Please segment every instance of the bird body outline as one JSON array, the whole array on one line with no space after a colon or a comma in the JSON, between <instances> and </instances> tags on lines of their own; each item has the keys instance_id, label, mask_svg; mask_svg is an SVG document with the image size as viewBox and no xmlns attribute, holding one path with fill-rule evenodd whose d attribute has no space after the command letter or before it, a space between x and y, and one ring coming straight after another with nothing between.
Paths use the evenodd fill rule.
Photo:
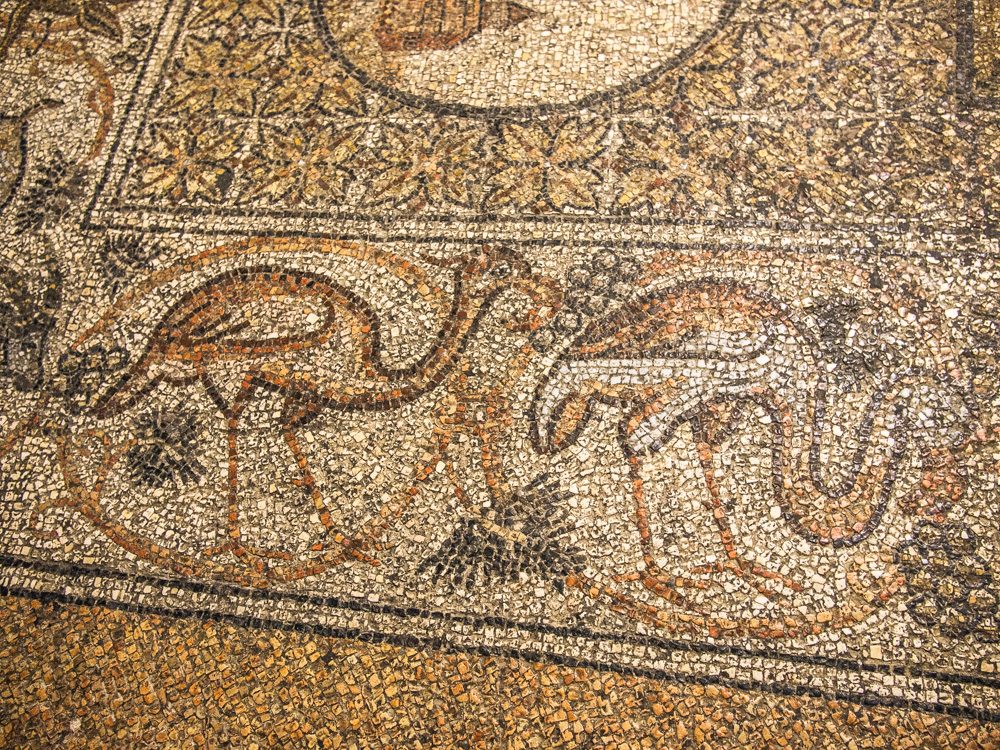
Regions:
<instances>
[{"instance_id":1,"label":"bird body outline","mask_svg":"<svg viewBox=\"0 0 1000 750\"><path fill-rule=\"evenodd\" d=\"M768 569L741 553L720 491L717 454L756 411L769 421L773 487L783 523L810 543L845 550L864 541L880 523L891 496L900 459L910 448L905 430L913 413L904 395L924 382L964 400L968 396L968 379L941 318L934 316L933 307L903 294L882 293L882 303L891 311L912 311L932 351L922 367L898 367L874 387L856 427L862 435L895 435L896 439L873 446L865 439L846 458L846 472L833 482L824 475L819 439L831 411L827 402L835 392L818 341L820 333L773 295L767 294L770 282L743 283L726 262L708 253L693 258L665 252L647 267L634 296L583 329L540 379L530 408L536 450L553 455L570 447L605 408L618 409L615 438L626 462L642 561L638 572L621 574L616 580L638 582L661 598L691 612L697 609L683 591L710 587L701 577L726 572L738 576L764 597L776 600L794 596L803 586L789 571ZM689 427L707 496L705 501L722 548L721 562L695 566L682 575L664 570L655 550L650 503L642 466L669 442L681 427ZM951 503L965 490L954 446L927 445L918 488L907 494L907 506L919 513L936 514L935 502ZM769 376L776 374L774 342L785 340L786 375L799 379L808 370L811 383L800 398L785 397L769 385ZM729 363L704 347L714 337L733 347ZM769 634L787 633L791 626L778 620L758 629ZM865 278L865 274L845 263L840 269L848 279ZM875 596L889 597L895 579L888 576ZM974 424L974 407L959 416Z\"/></svg>"},{"instance_id":2,"label":"bird body outline","mask_svg":"<svg viewBox=\"0 0 1000 750\"><path fill-rule=\"evenodd\" d=\"M414 401L438 387L458 362L465 345L496 300L510 288L536 306L507 322L510 328L528 330L559 296L549 278L531 272L530 266L516 253L500 246L486 246L453 259L424 257L423 262L448 269L453 283L448 291L436 286L418 264L391 253L349 243L257 239L216 249L180 266L161 270L129 292L97 322L76 338L72 348L83 350L95 340L111 334L119 323L164 285L171 286L191 272L207 268L224 257L254 256L239 268L216 273L182 295L158 318L141 356L83 409L84 414L104 420L134 407L161 384L201 384L226 420L228 448L227 541L202 552L206 559L229 553L249 567L254 582L300 577L351 558L378 565L364 545L337 529L296 432L326 410L390 410ZM243 541L239 521L239 434L246 407L267 394L276 395L282 404L277 424L301 475L294 483L309 497L325 530L325 541L311 547L323 559L301 564L282 551L253 547ZM379 315L362 298L324 272L292 270L260 259L271 253L317 250L373 262L417 289L425 301L447 302L442 324L429 351L410 364L396 367L383 361L379 341ZM290 296L318 299L327 310L305 334L272 336L267 339L241 338L248 330L233 313L251 297L265 303ZM355 346L355 371L369 387L346 388L343 380L304 377L294 371L294 358L311 349L341 342L330 333L342 329L347 319L356 323L348 340ZM234 393L226 393L216 385L211 364L221 364L240 384ZM422 481L436 470L437 459L414 469L415 481ZM384 518L377 518L361 534L367 541Z\"/></svg>"}]
</instances>

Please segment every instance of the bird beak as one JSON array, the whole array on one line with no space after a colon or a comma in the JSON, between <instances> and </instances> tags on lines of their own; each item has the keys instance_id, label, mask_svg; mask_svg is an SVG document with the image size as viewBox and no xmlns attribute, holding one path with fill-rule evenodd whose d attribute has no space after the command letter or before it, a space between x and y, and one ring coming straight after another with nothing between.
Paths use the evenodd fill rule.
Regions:
<instances>
[{"instance_id":1,"label":"bird beak","mask_svg":"<svg viewBox=\"0 0 1000 750\"><path fill-rule=\"evenodd\" d=\"M511 286L524 294L531 300L532 306L526 318L508 326L511 330L526 332L537 330L547 324L555 315L561 307L563 295L561 287L552 279L540 274L531 274L515 281Z\"/></svg>"},{"instance_id":2,"label":"bird beak","mask_svg":"<svg viewBox=\"0 0 1000 750\"><path fill-rule=\"evenodd\" d=\"M448 258L444 258L426 253L421 253L418 257L422 263L438 268L449 269L453 269L462 265L469 261L469 257L462 255Z\"/></svg>"}]
</instances>

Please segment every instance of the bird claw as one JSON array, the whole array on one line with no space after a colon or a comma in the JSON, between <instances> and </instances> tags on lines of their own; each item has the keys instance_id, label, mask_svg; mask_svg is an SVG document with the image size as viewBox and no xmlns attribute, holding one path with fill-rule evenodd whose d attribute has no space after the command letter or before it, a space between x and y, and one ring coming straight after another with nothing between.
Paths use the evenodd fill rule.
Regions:
<instances>
[{"instance_id":1,"label":"bird claw","mask_svg":"<svg viewBox=\"0 0 1000 750\"><path fill-rule=\"evenodd\" d=\"M766 584L755 580L759 578L768 581L773 581L786 588L797 593L803 591L803 586L791 578L778 573L743 558L735 558L726 562L695 566L688 571L693 575L699 575L725 573L731 573L747 582L749 586L765 597L772 600L778 599L781 595Z\"/></svg>"}]
</instances>

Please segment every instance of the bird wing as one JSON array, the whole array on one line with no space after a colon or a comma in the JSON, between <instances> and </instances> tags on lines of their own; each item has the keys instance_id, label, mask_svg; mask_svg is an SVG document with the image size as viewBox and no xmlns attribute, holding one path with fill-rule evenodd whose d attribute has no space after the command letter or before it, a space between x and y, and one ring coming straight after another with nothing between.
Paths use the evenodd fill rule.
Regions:
<instances>
[{"instance_id":1,"label":"bird wing","mask_svg":"<svg viewBox=\"0 0 1000 750\"><path fill-rule=\"evenodd\" d=\"M734 283L725 281L706 281L663 290L655 290L628 302L605 316L590 323L575 341L569 356L580 359L599 358L659 358L715 357L724 354L742 357L760 348L769 335L769 320L781 315L780 305Z\"/></svg>"},{"instance_id":2,"label":"bird wing","mask_svg":"<svg viewBox=\"0 0 1000 750\"><path fill-rule=\"evenodd\" d=\"M248 271L224 276L204 284L175 305L160 323L157 338L167 344L193 350L212 348L218 351L244 352L300 349L326 341L337 333L338 320L335 311L339 308L356 307L328 280L269 270Z\"/></svg>"}]
</instances>

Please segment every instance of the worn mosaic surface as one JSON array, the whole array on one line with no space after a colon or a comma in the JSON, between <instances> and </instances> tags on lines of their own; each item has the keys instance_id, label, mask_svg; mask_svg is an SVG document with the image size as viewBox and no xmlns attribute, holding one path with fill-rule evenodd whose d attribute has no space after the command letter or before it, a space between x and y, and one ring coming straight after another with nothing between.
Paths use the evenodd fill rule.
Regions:
<instances>
[{"instance_id":1,"label":"worn mosaic surface","mask_svg":"<svg viewBox=\"0 0 1000 750\"><path fill-rule=\"evenodd\" d=\"M9 747L964 747L1000 747L1000 242L995 224L1000 200L1000 7L995 0L288 0L3 0L0 4L0 595L0 739Z\"/></svg>"}]
</instances>

